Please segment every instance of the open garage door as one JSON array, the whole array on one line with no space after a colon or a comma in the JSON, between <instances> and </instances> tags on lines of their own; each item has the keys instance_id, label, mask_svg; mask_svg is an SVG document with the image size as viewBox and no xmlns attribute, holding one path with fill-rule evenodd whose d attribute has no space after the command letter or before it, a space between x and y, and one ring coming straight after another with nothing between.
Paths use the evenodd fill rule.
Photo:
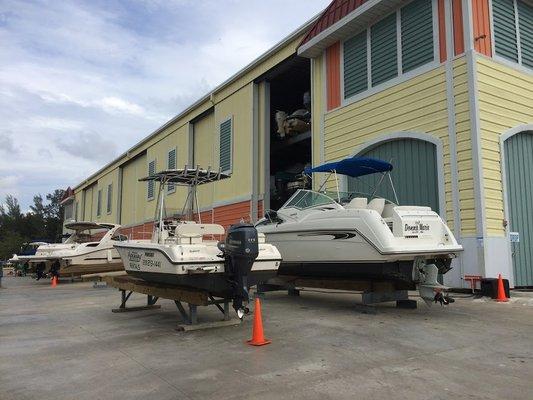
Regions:
<instances>
[{"instance_id":1,"label":"open garage door","mask_svg":"<svg viewBox=\"0 0 533 400\"><path fill-rule=\"evenodd\" d=\"M392 177L400 205L415 205L428 206L439 213L439 197L437 157L437 149L433 143L417 139L405 138L384 142L357 155L376 158L390 162L393 166ZM356 179L348 179L348 190L357 192L372 193L372 188L378 184L380 179L379 175L374 174ZM376 195L394 201L394 195L389 183L384 180L377 190Z\"/></svg>"},{"instance_id":2,"label":"open garage door","mask_svg":"<svg viewBox=\"0 0 533 400\"><path fill-rule=\"evenodd\" d=\"M512 248L515 286L533 286L533 132L522 132L511 137L505 141L505 157L509 222L509 232L518 232L518 241L511 244Z\"/></svg>"}]
</instances>

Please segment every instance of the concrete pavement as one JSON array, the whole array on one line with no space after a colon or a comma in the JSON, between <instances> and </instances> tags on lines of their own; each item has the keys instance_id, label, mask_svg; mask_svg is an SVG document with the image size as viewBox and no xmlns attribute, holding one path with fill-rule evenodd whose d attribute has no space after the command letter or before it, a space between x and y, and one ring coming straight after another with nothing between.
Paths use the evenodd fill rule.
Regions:
<instances>
[{"instance_id":1,"label":"concrete pavement","mask_svg":"<svg viewBox=\"0 0 533 400\"><path fill-rule=\"evenodd\" d=\"M262 303L266 337L274 343L260 348L243 344L251 335L251 317L240 326L184 333L175 331L179 315L172 301L162 300L162 309L118 314L110 313L119 303L119 292L112 288L94 289L91 283L61 283L54 289L46 282L36 282L28 278L6 277L0 292L0 400L23 399L57 400L68 399L254 399L436 399L533 399L533 297L523 297L506 304L499 304L486 299L461 298L448 308L419 306L417 310L397 309L387 305L378 307L375 315L358 312L353 304L360 296L352 294L328 294L311 291L302 292L301 297L290 297L283 293L268 293ZM199 318L205 320L217 320L219 311L199 308ZM133 294L131 305L142 305L147 297Z\"/></svg>"}]
</instances>

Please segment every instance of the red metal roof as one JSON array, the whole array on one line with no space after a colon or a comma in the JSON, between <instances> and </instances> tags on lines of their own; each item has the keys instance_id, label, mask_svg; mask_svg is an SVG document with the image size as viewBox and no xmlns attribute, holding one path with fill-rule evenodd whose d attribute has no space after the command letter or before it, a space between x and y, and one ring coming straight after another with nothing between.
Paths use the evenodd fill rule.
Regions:
<instances>
[{"instance_id":1,"label":"red metal roof","mask_svg":"<svg viewBox=\"0 0 533 400\"><path fill-rule=\"evenodd\" d=\"M346 16L369 0L333 0L307 34L302 41L301 46Z\"/></svg>"}]
</instances>

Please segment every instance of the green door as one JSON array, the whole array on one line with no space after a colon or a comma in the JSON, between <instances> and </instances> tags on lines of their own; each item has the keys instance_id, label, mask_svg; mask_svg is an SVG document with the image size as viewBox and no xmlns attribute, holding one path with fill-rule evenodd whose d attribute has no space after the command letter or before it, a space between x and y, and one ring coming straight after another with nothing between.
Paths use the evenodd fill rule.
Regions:
<instances>
[{"instance_id":1,"label":"green door","mask_svg":"<svg viewBox=\"0 0 533 400\"><path fill-rule=\"evenodd\" d=\"M507 194L509 218L509 231L519 233L519 241L511 243L513 255L513 262L515 281L515 286L533 286L533 160L533 132L523 132L509 138L505 142L505 157L507 185Z\"/></svg>"},{"instance_id":2,"label":"green door","mask_svg":"<svg viewBox=\"0 0 533 400\"><path fill-rule=\"evenodd\" d=\"M439 198L437 156L436 147L433 143L421 140L406 138L385 142L359 154L361 156L377 158L389 162L393 165L392 178L400 205L414 205L429 206L439 214ZM351 191L371 194L381 178L379 174L375 174L354 179L348 179L348 190ZM376 195L394 201L394 195L389 180L386 178L377 189Z\"/></svg>"}]
</instances>

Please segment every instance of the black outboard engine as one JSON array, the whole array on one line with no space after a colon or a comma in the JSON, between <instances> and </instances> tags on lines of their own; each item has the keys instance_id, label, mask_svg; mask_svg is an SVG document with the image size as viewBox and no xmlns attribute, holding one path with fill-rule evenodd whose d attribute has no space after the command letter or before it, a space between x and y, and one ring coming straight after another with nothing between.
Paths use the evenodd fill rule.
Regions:
<instances>
[{"instance_id":1,"label":"black outboard engine","mask_svg":"<svg viewBox=\"0 0 533 400\"><path fill-rule=\"evenodd\" d=\"M249 302L248 283L248 275L259 253L258 234L254 226L250 224L240 223L231 226L228 230L224 246L225 264L225 274L232 287L233 295L233 307L241 319L249 311L243 304Z\"/></svg>"}]
</instances>

